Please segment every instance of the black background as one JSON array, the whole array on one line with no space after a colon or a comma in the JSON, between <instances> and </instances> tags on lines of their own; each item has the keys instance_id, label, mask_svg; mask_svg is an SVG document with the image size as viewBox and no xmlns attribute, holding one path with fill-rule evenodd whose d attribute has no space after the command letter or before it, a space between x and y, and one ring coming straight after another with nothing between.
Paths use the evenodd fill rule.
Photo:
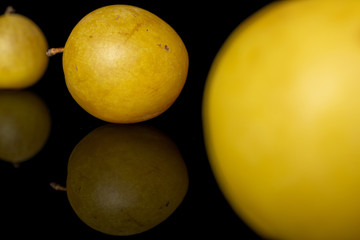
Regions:
<instances>
[{"instance_id":1,"label":"black background","mask_svg":"<svg viewBox=\"0 0 360 240\"><path fill-rule=\"evenodd\" d=\"M16 1L0 0L0 11L4 11L8 5L12 5L17 12L30 18L40 27L46 36L50 47L63 47L72 29L83 16L100 7L113 4L127 4L141 7L157 15L171 25L182 38L189 52L190 64L187 82L181 94L173 106L168 111L156 118L146 122L167 134L178 145L188 169L190 183L188 192L182 204L167 220L151 230L134 236L124 237L116 237L105 235L90 228L79 220L68 202L65 192L55 191L49 185L50 181L65 185L68 159L71 152L77 143L92 130L107 123L93 117L80 108L67 91L62 70L61 56L51 57L46 73L40 81L28 89L42 98L50 111L52 128L49 138L43 149L33 158L21 164L19 168L15 168L10 164L0 160L0 215L2 222L0 229L1 238L10 233L13 237L5 239L16 239L16 237L44 237L51 239L57 236L65 237L81 237L85 239L169 239L191 237L215 237L223 239L260 239L232 210L219 190L210 168L204 147L201 118L202 95L207 75L214 57L229 34L246 18L271 1L204 1L200 2L184 0L180 1L99 0L95 1L60 0L38 1Z\"/></svg>"}]
</instances>

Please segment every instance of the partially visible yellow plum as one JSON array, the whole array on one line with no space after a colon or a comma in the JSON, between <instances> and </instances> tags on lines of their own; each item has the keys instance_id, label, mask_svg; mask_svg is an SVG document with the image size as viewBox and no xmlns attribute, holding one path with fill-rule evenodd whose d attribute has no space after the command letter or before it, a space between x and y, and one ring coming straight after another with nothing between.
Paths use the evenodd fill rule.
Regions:
<instances>
[{"instance_id":1,"label":"partially visible yellow plum","mask_svg":"<svg viewBox=\"0 0 360 240\"><path fill-rule=\"evenodd\" d=\"M95 230L111 235L123 236L137 234L148 230L158 225L170 216L181 203L186 194L188 187L188 175L185 163L177 147L171 139L156 129L147 126L131 125L121 125L109 124L96 129L85 137L74 149L68 162L67 193L71 206L82 221Z\"/></svg>"},{"instance_id":2,"label":"partially visible yellow plum","mask_svg":"<svg viewBox=\"0 0 360 240\"><path fill-rule=\"evenodd\" d=\"M360 1L348 1L275 1L252 16L237 27L222 47L213 63L206 84L203 101L203 122L206 147L211 165L220 187L235 212L260 235L267 239L298 240L317 240L360 239L360 93Z\"/></svg>"},{"instance_id":3,"label":"partially visible yellow plum","mask_svg":"<svg viewBox=\"0 0 360 240\"><path fill-rule=\"evenodd\" d=\"M39 81L47 69L48 62L48 58L45 53L48 48L46 37L38 26L31 20L25 16L8 11L4 14L0 16L0 89L20 89L28 87Z\"/></svg>"},{"instance_id":4,"label":"partially visible yellow plum","mask_svg":"<svg viewBox=\"0 0 360 240\"><path fill-rule=\"evenodd\" d=\"M0 159L16 164L23 162L30 159L38 153L42 149L46 142L50 133L51 121L49 111L47 107L40 97L29 91L0 91Z\"/></svg>"}]
</instances>

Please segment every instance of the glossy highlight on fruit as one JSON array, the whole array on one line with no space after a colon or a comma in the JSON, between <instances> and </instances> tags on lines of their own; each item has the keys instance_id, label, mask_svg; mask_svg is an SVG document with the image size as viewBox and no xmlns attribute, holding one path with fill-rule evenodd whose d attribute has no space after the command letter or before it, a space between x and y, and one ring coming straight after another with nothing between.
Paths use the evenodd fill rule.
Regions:
<instances>
[{"instance_id":1,"label":"glossy highlight on fruit","mask_svg":"<svg viewBox=\"0 0 360 240\"><path fill-rule=\"evenodd\" d=\"M33 92L21 90L22 91L0 91L0 160L10 162L17 165L32 158L34 156L43 148L49 136L51 127L51 120L49 110L43 100Z\"/></svg>"},{"instance_id":2,"label":"glossy highlight on fruit","mask_svg":"<svg viewBox=\"0 0 360 240\"><path fill-rule=\"evenodd\" d=\"M73 29L67 41L63 51L63 67L66 83L69 91L78 104L89 113L98 118L113 123L132 123L144 121L155 117L167 110L178 97L186 81L189 61L186 47L177 33L165 22L155 15L143 9L127 5L112 5L97 9L84 17Z\"/></svg>"},{"instance_id":3,"label":"glossy highlight on fruit","mask_svg":"<svg viewBox=\"0 0 360 240\"><path fill-rule=\"evenodd\" d=\"M360 140L360 64L360 1L276 1L258 12L243 23L232 33L218 54L211 68L204 92L203 117L206 146L213 171L224 194L237 214L262 236L267 239L316 240L347 239L360 239Z\"/></svg>"},{"instance_id":4,"label":"glossy highlight on fruit","mask_svg":"<svg viewBox=\"0 0 360 240\"><path fill-rule=\"evenodd\" d=\"M48 62L48 58L45 54L48 48L47 41L40 28L30 19L22 15L11 12L8 7L8 11L0 17L0 89L22 89L31 86L40 80L47 68Z\"/></svg>"},{"instance_id":5,"label":"glossy highlight on fruit","mask_svg":"<svg viewBox=\"0 0 360 240\"><path fill-rule=\"evenodd\" d=\"M108 124L94 130L81 140L71 154L68 164L68 173L66 187L69 201L74 211L82 221L92 228L105 234L121 236L132 235L143 232L155 227L166 219L176 210L183 200L187 192L188 186L188 175L185 163L177 147L171 139L156 129L145 125L126 125Z\"/></svg>"}]
</instances>

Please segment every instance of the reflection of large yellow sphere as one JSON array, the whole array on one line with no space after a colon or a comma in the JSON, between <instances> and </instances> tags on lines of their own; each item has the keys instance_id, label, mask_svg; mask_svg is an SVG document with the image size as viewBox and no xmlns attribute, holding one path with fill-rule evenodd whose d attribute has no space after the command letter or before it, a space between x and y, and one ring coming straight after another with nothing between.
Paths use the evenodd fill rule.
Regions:
<instances>
[{"instance_id":1,"label":"reflection of large yellow sphere","mask_svg":"<svg viewBox=\"0 0 360 240\"><path fill-rule=\"evenodd\" d=\"M46 105L38 96L31 92L27 91L0 91L0 159L14 163L19 163L28 160L36 154L42 149L48 138L50 131L50 127L51 123L49 111Z\"/></svg>"},{"instance_id":2,"label":"reflection of large yellow sphere","mask_svg":"<svg viewBox=\"0 0 360 240\"><path fill-rule=\"evenodd\" d=\"M221 188L235 211L252 227L263 236L273 239L312 239L316 240L345 239L360 239L360 66L360 1L278 1L265 8L238 27L223 46L212 67L205 90L203 115L206 144L212 167Z\"/></svg>"},{"instance_id":3,"label":"reflection of large yellow sphere","mask_svg":"<svg viewBox=\"0 0 360 240\"><path fill-rule=\"evenodd\" d=\"M113 125L109 124L96 129L84 138L74 149L70 157L68 165L67 190L68 198L72 207L81 220L94 229L110 235L132 235L146 231L158 225L172 214L182 201L187 191L188 185L188 178L186 166L176 145L166 136L155 129L146 126L128 125Z\"/></svg>"}]
</instances>

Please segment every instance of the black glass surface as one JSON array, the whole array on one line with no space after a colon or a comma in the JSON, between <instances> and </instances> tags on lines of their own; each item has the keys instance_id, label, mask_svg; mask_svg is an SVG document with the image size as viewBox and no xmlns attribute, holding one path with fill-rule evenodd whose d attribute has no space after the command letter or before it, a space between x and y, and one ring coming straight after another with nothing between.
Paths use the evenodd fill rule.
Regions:
<instances>
[{"instance_id":1,"label":"black glass surface","mask_svg":"<svg viewBox=\"0 0 360 240\"><path fill-rule=\"evenodd\" d=\"M80 19L90 12L102 6L113 4L129 4L144 8L159 16L173 27L183 39L189 53L190 65L187 81L181 95L169 110L154 119L142 123L158 130L171 139L178 148L188 171L189 185L184 199L180 205L168 219L148 231L136 235L124 237L116 237L104 234L89 227L79 219L69 203L66 192L54 190L49 183L56 183L66 188L67 168L70 155L76 145L89 133L107 123L88 114L73 100L66 87L62 68L61 55L51 57L46 73L38 83L27 89L20 92L38 97L50 115L40 120L49 125L49 132L44 134L44 142L39 144L39 149L30 154L27 161L15 165L0 160L0 214L2 221L0 228L1 237L13 236L7 239L22 239L26 237L45 237L49 240L58 235L65 239L78 236L84 239L172 239L193 237L225 239L260 239L232 210L223 196L217 185L209 164L204 145L201 112L202 96L207 75L214 57L229 34L245 19L270 1L207 1L203 2L189 1L129 1L114 0L82 1L55 0L47 1L0 1L0 11L11 4L17 12L30 18L40 27L46 36L50 47L63 47L72 29ZM34 134L46 131L46 128L39 128Z\"/></svg>"}]
</instances>

